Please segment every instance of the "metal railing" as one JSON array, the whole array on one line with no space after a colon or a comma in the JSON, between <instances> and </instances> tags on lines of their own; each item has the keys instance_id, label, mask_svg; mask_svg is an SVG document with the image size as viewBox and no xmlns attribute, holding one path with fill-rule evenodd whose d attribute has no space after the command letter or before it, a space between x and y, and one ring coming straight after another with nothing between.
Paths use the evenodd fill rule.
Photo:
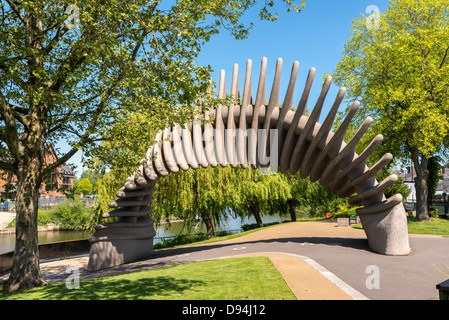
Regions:
<instances>
[{"instance_id":1,"label":"metal railing","mask_svg":"<svg viewBox=\"0 0 449 320\"><path fill-rule=\"evenodd\" d=\"M38 208L46 210L54 208L54 207L68 199L66 198L40 198L39 201ZM7 200L4 202L0 203L0 212L15 212L15 200ZM93 205L94 199L95 198L90 197L86 197L82 199L86 204L86 206L90 207Z\"/></svg>"}]
</instances>

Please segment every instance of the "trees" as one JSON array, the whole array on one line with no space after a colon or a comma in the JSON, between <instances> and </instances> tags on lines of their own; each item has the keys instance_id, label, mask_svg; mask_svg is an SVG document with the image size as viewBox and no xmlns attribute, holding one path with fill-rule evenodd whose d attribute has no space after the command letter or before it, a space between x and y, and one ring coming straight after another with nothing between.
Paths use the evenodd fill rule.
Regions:
<instances>
[{"instance_id":1,"label":"trees","mask_svg":"<svg viewBox=\"0 0 449 320\"><path fill-rule=\"evenodd\" d=\"M221 220L226 219L226 214L229 213L237 198L237 193L235 186L239 182L238 177L230 166L223 167L219 166L216 168L209 167L205 168L200 167L196 170L181 171L175 174L171 174L163 178L156 181L153 193L153 199L152 203L153 211L151 216L157 221L161 219L167 219L177 217L184 220L187 225L193 222L198 218L202 219L206 226L208 238L211 238L215 236L214 224L219 224Z\"/></svg>"},{"instance_id":2,"label":"trees","mask_svg":"<svg viewBox=\"0 0 449 320\"><path fill-rule=\"evenodd\" d=\"M89 179L85 178L81 178L76 186L76 191L77 193L81 193L85 195L90 193L92 191L93 187L93 186Z\"/></svg>"},{"instance_id":3,"label":"trees","mask_svg":"<svg viewBox=\"0 0 449 320\"><path fill-rule=\"evenodd\" d=\"M103 172L99 170L87 169L88 170L84 170L81 174L80 179L86 178L91 184L92 186L92 190L90 191L94 193L95 194L96 194L97 186L97 181L101 179L104 173Z\"/></svg>"},{"instance_id":4,"label":"trees","mask_svg":"<svg viewBox=\"0 0 449 320\"><path fill-rule=\"evenodd\" d=\"M204 1L182 0L166 4L159 1L131 1L111 0L77 1L75 5L68 1L37 1L1 0L0 12L0 169L12 172L18 177L16 207L17 213L15 258L7 286L8 292L45 284L40 274L36 223L39 186L56 167L69 160L81 147L87 156L102 156L101 149L96 149L98 141L114 138L123 143L116 146L136 151L120 158L123 164L135 165L142 157L132 138L152 139L147 128L150 123L153 130L162 129L173 122L184 123L194 114L193 100L209 86L209 68L196 65L194 60L202 46L223 27L238 39L248 36L250 27L241 23L240 19L245 11L257 4L253 1ZM43 160L46 146L64 139L71 148L53 164L46 166ZM272 1L262 7L261 18L275 20L276 16L268 10ZM131 115L137 115L127 126L119 125ZM290 1L285 1L289 9L301 10ZM121 148L117 148L112 155L119 157Z\"/></svg>"},{"instance_id":5,"label":"trees","mask_svg":"<svg viewBox=\"0 0 449 320\"><path fill-rule=\"evenodd\" d=\"M261 174L259 169L253 169L250 165L245 170L238 166L235 170L237 175L234 181L234 188L237 196L233 205L233 209L239 216L254 216L258 228L263 226L261 214L286 213L289 209L288 204L288 200L292 199L291 188L284 176L280 173L266 174Z\"/></svg>"},{"instance_id":6,"label":"trees","mask_svg":"<svg viewBox=\"0 0 449 320\"><path fill-rule=\"evenodd\" d=\"M417 193L417 221L423 221L429 218L428 203L429 160L444 148L444 140L448 137L449 127L448 109L449 51L449 4L442 0L397 0L390 3L386 11L375 25L363 16L353 21L352 34L344 46L343 55L334 72L335 81L338 85L346 86L349 100L359 99L361 103L362 116L370 116L377 120L374 130L386 137L383 144L388 144L390 150L395 156L411 157L417 174L415 185Z\"/></svg>"}]
</instances>

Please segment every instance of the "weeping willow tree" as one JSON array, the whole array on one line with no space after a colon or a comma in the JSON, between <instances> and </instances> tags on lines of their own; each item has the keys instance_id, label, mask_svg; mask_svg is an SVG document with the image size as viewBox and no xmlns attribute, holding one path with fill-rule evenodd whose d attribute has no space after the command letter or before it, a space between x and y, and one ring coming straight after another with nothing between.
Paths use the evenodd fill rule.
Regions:
<instances>
[{"instance_id":1,"label":"weeping willow tree","mask_svg":"<svg viewBox=\"0 0 449 320\"><path fill-rule=\"evenodd\" d=\"M283 214L288 211L288 201L292 198L291 187L284 175L278 173L272 174L261 174L260 170L249 167L245 170L238 166L235 171L238 177L237 183L235 187L237 191L237 201L233 203L235 212L241 217L252 216L255 218L257 226L263 227L262 214L273 214L278 213Z\"/></svg>"},{"instance_id":2,"label":"weeping willow tree","mask_svg":"<svg viewBox=\"0 0 449 320\"><path fill-rule=\"evenodd\" d=\"M169 175L156 181L154 189L152 205L153 209L152 216L155 221L168 220L172 218L176 218L184 220L187 226L192 226L190 225L200 217L205 224L208 238L214 237L215 234L214 225L218 225L227 217L234 203L238 200L238 196L236 188L236 174L230 166L214 168L210 167L194 170L182 171L176 174Z\"/></svg>"},{"instance_id":3,"label":"weeping willow tree","mask_svg":"<svg viewBox=\"0 0 449 320\"><path fill-rule=\"evenodd\" d=\"M232 215L243 218L253 216L258 226L263 227L262 214L284 213L288 211L288 200L292 197L290 185L283 175L277 174L261 174L259 170L249 168L243 169L239 166L235 168L218 166L185 171L170 175L156 182L152 201L153 211L152 216L157 222L161 219L179 218L185 221L188 225L200 218L204 221L209 239L215 235L214 225L218 225Z\"/></svg>"}]
</instances>

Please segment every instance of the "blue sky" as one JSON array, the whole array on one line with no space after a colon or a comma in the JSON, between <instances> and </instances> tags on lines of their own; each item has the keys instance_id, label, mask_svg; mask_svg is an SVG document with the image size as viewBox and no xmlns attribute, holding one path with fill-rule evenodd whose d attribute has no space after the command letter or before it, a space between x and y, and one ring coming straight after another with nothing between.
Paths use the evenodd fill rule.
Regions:
<instances>
[{"instance_id":1,"label":"blue sky","mask_svg":"<svg viewBox=\"0 0 449 320\"><path fill-rule=\"evenodd\" d=\"M314 66L317 70L314 85L311 92L309 108L313 108L313 103L319 95L323 74L332 72L339 61L344 44L350 35L350 30L353 19L358 17L371 5L377 6L380 12L384 12L388 4L388 0L345 0L341 1L321 0L306 0L306 6L301 13L292 12L286 13L285 4L281 2L274 8L281 14L276 22L260 21L257 14L259 10L252 10L245 16L245 20L254 22L254 26L249 38L244 40L236 40L224 32L212 39L203 49L198 60L199 64L211 66L214 71L212 75L213 80L218 82L220 70L225 69L227 86L229 92L234 62L239 65L239 78L240 90L243 90L244 75L247 59L251 59L253 63L253 92L255 96L262 57L267 57L268 61L267 74L267 100L269 96L276 65L276 61L279 57L283 59L283 64L281 88L281 103L287 87L293 62L297 60L300 64L295 93L294 107L298 102L300 98L309 69ZM333 101L339 88L333 85L329 93L321 116L325 116Z\"/></svg>"},{"instance_id":2,"label":"blue sky","mask_svg":"<svg viewBox=\"0 0 449 320\"><path fill-rule=\"evenodd\" d=\"M226 70L226 86L229 92L234 62L239 65L239 77L240 91L243 91L244 75L247 59L252 59L253 93L257 88L257 84L262 56L268 58L267 74L267 100L269 96L276 65L276 61L279 57L283 59L280 102L282 102L287 87L292 65L297 60L300 64L295 90L295 98L292 106L296 106L300 98L309 69L314 66L317 70L309 101L309 108L312 108L319 95L323 74L332 73L341 56L343 46L350 35L352 20L365 13L368 7L372 5L377 6L382 14L390 1L386 0L306 0L306 6L301 13L292 12L288 13L283 2L278 1L274 9L280 14L276 22L259 21L258 13L260 6L246 13L242 21L253 22L254 26L248 39L242 40L236 40L225 30L211 39L203 48L197 60L200 65L210 65L213 70L212 80L218 83L220 69ZM325 117L336 96L339 87L332 85L323 108L322 117ZM68 162L77 165L77 171L78 176L82 171L80 151ZM344 110L346 106L342 104L340 110Z\"/></svg>"}]
</instances>

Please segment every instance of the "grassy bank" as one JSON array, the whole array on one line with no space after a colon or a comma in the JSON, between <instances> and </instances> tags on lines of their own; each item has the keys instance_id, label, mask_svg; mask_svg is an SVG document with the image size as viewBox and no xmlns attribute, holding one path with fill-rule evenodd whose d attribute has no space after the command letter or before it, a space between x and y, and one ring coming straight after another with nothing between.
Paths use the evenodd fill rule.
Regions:
<instances>
[{"instance_id":1,"label":"grassy bank","mask_svg":"<svg viewBox=\"0 0 449 320\"><path fill-rule=\"evenodd\" d=\"M431 222L416 222L414 217L408 217L408 230L409 234L418 234L441 235L449 235L449 219L431 218Z\"/></svg>"},{"instance_id":2,"label":"grassy bank","mask_svg":"<svg viewBox=\"0 0 449 320\"><path fill-rule=\"evenodd\" d=\"M414 217L407 217L407 221L408 231L409 234L417 234L440 235L449 235L449 219L433 218L428 222L416 222ZM359 224L360 225L352 225L353 228L358 228L362 230L363 226Z\"/></svg>"},{"instance_id":3,"label":"grassy bank","mask_svg":"<svg viewBox=\"0 0 449 320\"><path fill-rule=\"evenodd\" d=\"M0 299L25 300L175 300L179 299L188 300L285 300L296 299L287 284L268 258L264 257L249 257L247 258L235 258L195 262L172 266L123 274L119 275L85 280L80 281L79 288L69 290L65 283L58 283L39 288L10 294L0 293Z\"/></svg>"}]
</instances>

